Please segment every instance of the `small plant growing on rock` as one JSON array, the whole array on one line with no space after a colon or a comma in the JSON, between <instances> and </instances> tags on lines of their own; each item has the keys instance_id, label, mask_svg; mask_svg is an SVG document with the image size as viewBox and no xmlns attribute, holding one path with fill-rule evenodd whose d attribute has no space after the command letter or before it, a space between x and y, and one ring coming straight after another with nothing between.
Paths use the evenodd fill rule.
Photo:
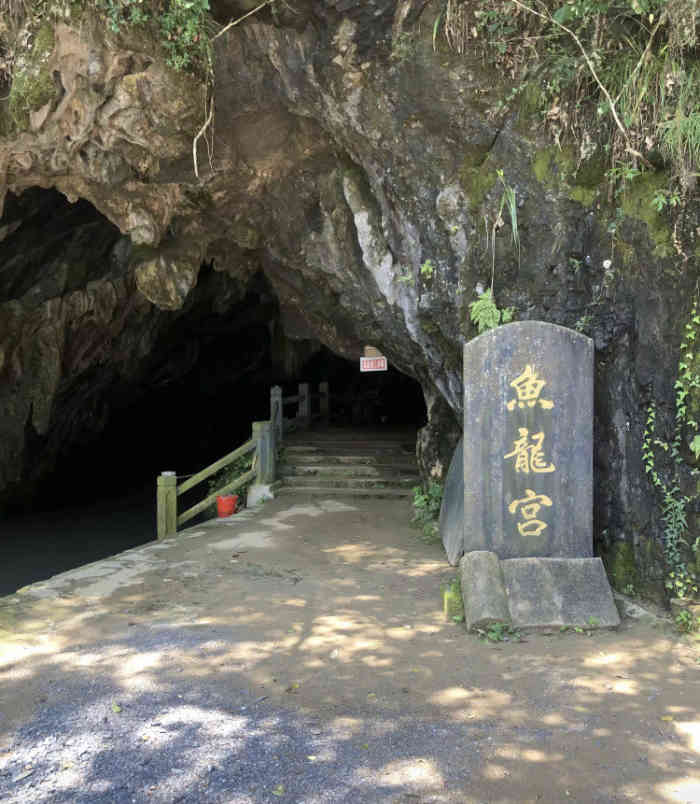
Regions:
<instances>
[{"instance_id":1,"label":"small plant growing on rock","mask_svg":"<svg viewBox=\"0 0 700 804\"><path fill-rule=\"evenodd\" d=\"M421 276L428 280L432 279L435 269L435 267L431 259L427 259L421 266L420 270Z\"/></svg>"},{"instance_id":2,"label":"small plant growing on rock","mask_svg":"<svg viewBox=\"0 0 700 804\"><path fill-rule=\"evenodd\" d=\"M430 542L435 541L438 537L438 520L442 501L443 491L442 484L433 480L425 490L420 485L413 488L414 497L413 501L414 511L412 522L422 529L423 541Z\"/></svg>"},{"instance_id":3,"label":"small plant growing on rock","mask_svg":"<svg viewBox=\"0 0 700 804\"><path fill-rule=\"evenodd\" d=\"M677 614L674 620L676 629L681 633L693 633L700 630L700 617L695 616L693 613L687 610L683 610Z\"/></svg>"},{"instance_id":4,"label":"small plant growing on rock","mask_svg":"<svg viewBox=\"0 0 700 804\"><path fill-rule=\"evenodd\" d=\"M488 289L483 292L479 298L470 304L470 320L477 326L478 334L480 334L496 327L501 324L509 323L513 319L514 309L510 307L502 309L498 308L493 297L492 289Z\"/></svg>"},{"instance_id":5,"label":"small plant growing on rock","mask_svg":"<svg viewBox=\"0 0 700 804\"><path fill-rule=\"evenodd\" d=\"M496 622L483 629L477 629L477 632L482 639L489 642L499 642L520 641L520 634L518 630L510 625L502 622Z\"/></svg>"}]
</instances>

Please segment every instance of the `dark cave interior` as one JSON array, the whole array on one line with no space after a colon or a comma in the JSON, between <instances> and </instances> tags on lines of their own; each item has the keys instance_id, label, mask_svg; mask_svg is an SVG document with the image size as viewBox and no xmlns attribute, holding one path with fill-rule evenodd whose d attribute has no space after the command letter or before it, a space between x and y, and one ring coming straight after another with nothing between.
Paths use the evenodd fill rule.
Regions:
<instances>
[{"instance_id":1,"label":"dark cave interior","mask_svg":"<svg viewBox=\"0 0 700 804\"><path fill-rule=\"evenodd\" d=\"M128 373L112 364L109 356L61 381L55 396L48 430L40 435L27 418L23 480L12 488L13 496L6 498L0 531L9 555L6 580L0 579L1 592L155 538L155 476L165 469L185 475L199 470L249 438L252 421L268 418L270 386L281 385L285 395L296 394L298 382L330 382L332 426L421 427L427 420L421 384L390 366L388 372L361 374L358 363L340 357L314 339L291 339L284 334L279 302L262 272L255 274L233 300L229 286L236 281L210 264L203 265L194 291L181 312L149 310L150 349ZM12 299L38 306L82 289L91 280L127 275L129 243L86 201L71 205L56 191L32 190L10 203L5 217L13 231L0 245L0 323ZM73 335L84 342L74 350L89 351L89 331Z\"/></svg>"}]
</instances>

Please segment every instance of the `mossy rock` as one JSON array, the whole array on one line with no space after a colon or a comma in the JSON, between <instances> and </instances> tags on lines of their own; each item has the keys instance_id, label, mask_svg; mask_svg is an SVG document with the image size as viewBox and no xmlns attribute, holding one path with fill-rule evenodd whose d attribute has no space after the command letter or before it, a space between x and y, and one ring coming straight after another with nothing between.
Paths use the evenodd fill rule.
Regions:
<instances>
[{"instance_id":1,"label":"mossy rock","mask_svg":"<svg viewBox=\"0 0 700 804\"><path fill-rule=\"evenodd\" d=\"M532 170L538 182L548 188L559 190L571 199L587 207L592 206L598 197L605 178L605 161L598 152L578 166L575 150L569 146L561 148L552 145L535 152L532 161Z\"/></svg>"},{"instance_id":2,"label":"mossy rock","mask_svg":"<svg viewBox=\"0 0 700 804\"><path fill-rule=\"evenodd\" d=\"M55 43L53 26L44 22L35 35L31 52L26 63L18 68L14 74L9 96L8 109L10 117L10 131L26 131L30 124L30 113L38 110L54 99L57 89L48 66L49 59L54 49Z\"/></svg>"},{"instance_id":3,"label":"mossy rock","mask_svg":"<svg viewBox=\"0 0 700 804\"><path fill-rule=\"evenodd\" d=\"M609 577L613 587L622 592L627 588L632 587L639 592L640 579L635 557L634 548L631 543L623 541L616 541L607 550L604 560Z\"/></svg>"},{"instance_id":4,"label":"mossy rock","mask_svg":"<svg viewBox=\"0 0 700 804\"><path fill-rule=\"evenodd\" d=\"M555 144L535 151L531 162L534 175L538 182L547 187L554 188L558 187L572 176L575 170L576 161L573 149L569 148L559 148Z\"/></svg>"},{"instance_id":5,"label":"mossy rock","mask_svg":"<svg viewBox=\"0 0 700 804\"><path fill-rule=\"evenodd\" d=\"M666 173L645 173L626 184L621 195L620 206L625 216L639 220L645 223L649 237L654 244L653 251L654 255L660 257L670 257L675 253L673 246L671 228L663 216L656 211L651 203L657 191L667 189L670 180Z\"/></svg>"},{"instance_id":6,"label":"mossy rock","mask_svg":"<svg viewBox=\"0 0 700 804\"><path fill-rule=\"evenodd\" d=\"M460 185L467 195L469 208L473 214L477 213L484 201L488 192L498 180L497 170L489 163L489 145L468 145L463 148L463 160L459 170Z\"/></svg>"},{"instance_id":7,"label":"mossy rock","mask_svg":"<svg viewBox=\"0 0 700 804\"><path fill-rule=\"evenodd\" d=\"M443 611L446 619L452 621L464 621L464 606L459 581L456 579L449 584L444 585L441 589L443 606Z\"/></svg>"}]
</instances>

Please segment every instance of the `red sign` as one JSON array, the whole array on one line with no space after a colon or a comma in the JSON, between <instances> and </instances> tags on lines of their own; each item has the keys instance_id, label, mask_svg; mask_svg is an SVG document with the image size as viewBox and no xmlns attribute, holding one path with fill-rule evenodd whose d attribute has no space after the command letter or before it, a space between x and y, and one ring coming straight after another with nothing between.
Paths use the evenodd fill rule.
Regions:
<instances>
[{"instance_id":1,"label":"red sign","mask_svg":"<svg viewBox=\"0 0 700 804\"><path fill-rule=\"evenodd\" d=\"M388 365L386 356L380 356L378 357L360 357L360 372L387 371Z\"/></svg>"}]
</instances>

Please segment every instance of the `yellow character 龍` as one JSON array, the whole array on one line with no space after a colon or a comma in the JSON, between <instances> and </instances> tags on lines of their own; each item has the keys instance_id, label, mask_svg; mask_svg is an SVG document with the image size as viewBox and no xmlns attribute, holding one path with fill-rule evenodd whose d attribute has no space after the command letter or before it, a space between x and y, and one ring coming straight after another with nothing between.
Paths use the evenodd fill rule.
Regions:
<instances>
[{"instance_id":1,"label":"yellow character \u9f8d","mask_svg":"<svg viewBox=\"0 0 700 804\"><path fill-rule=\"evenodd\" d=\"M505 455L503 459L515 458L515 471L519 473L547 473L555 471L556 466L552 463L547 464L544 459L542 447L545 433L541 432L530 435L528 428L519 428L520 438L515 440L512 451Z\"/></svg>"}]
</instances>

